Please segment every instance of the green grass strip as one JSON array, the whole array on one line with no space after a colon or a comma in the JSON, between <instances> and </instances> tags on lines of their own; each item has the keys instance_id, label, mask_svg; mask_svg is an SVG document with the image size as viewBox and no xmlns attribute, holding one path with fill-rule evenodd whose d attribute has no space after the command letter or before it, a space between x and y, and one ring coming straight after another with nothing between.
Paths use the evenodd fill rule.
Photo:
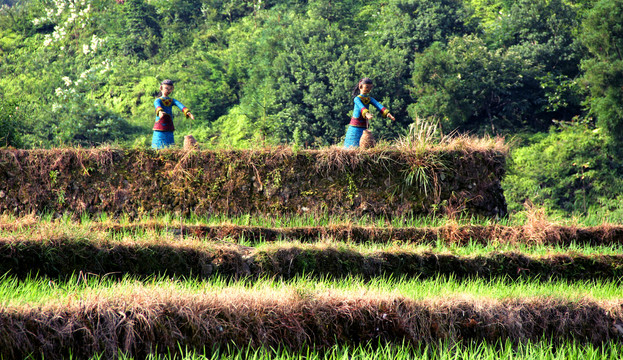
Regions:
<instances>
[{"instance_id":1,"label":"green grass strip","mask_svg":"<svg viewBox=\"0 0 623 360\"><path fill-rule=\"evenodd\" d=\"M305 276L287 280L268 278L234 280L226 277L216 276L208 280L188 279L173 279L163 276L144 279L128 276L118 279L107 276L98 276L90 274L76 274L63 280L42 278L41 277L21 279L14 276L5 275L0 278L0 307L39 306L50 305L56 303L62 304L76 300L85 299L95 293L106 299L113 299L136 290L151 289L158 292L193 296L210 293L219 293L224 291L296 293L304 297L312 297L325 292L336 292L358 294L374 294L380 297L389 297L398 296L414 300L462 298L475 300L482 299L508 300L513 299L550 298L568 301L590 300L595 301L623 301L623 292L618 281L552 281L544 282L521 279L515 280L494 279L488 280L478 278L462 280L451 277L439 277L427 279L382 277L368 280L358 277L349 277L340 279L316 278Z\"/></svg>"},{"instance_id":2,"label":"green grass strip","mask_svg":"<svg viewBox=\"0 0 623 360\"><path fill-rule=\"evenodd\" d=\"M281 227L317 227L339 225L345 225L367 227L419 228L426 227L438 227L450 225L465 226L522 226L538 223L558 226L593 227L608 225L612 226L623 225L621 219L609 217L598 218L590 214L570 218L562 217L548 217L538 209L531 209L512 214L508 217L497 219L487 217L473 216L457 214L451 218L441 215L437 216L429 215L401 216L385 217L381 215L373 216L364 214L356 217L345 215L324 213L304 214L285 214L277 216L265 214L246 214L234 215L214 214L207 216L192 214L188 216L182 216L171 213L156 215L130 216L129 214L112 215L104 212L96 215L86 213L80 214L66 212L61 215L57 213L42 213L38 215L17 216L12 214L5 214L0 217L0 224L32 223L35 218L37 223L46 222L70 224L79 223L85 225L108 224L117 224L123 226L142 224L155 224L179 226L180 220L184 226L219 226L224 224L240 226L266 227L270 228Z\"/></svg>"},{"instance_id":3,"label":"green grass strip","mask_svg":"<svg viewBox=\"0 0 623 360\"><path fill-rule=\"evenodd\" d=\"M210 353L181 349L177 352L172 354L150 354L146 359L153 360L328 360L333 359L366 360L370 359L381 360L455 360L462 359L485 360L553 360L572 359L595 360L617 360L623 358L623 343L613 343L601 346L597 346L590 344L583 344L571 341L561 345L550 341L532 342L517 345L507 341L502 343L492 344L477 342L466 344L459 343L454 345L444 344L429 345L417 347L402 345L356 346L358 347L335 346L323 351L315 350L308 347L303 349L291 350L281 348L275 349L268 349L263 347L258 349L240 349L232 348L214 351ZM120 355L119 360L130 360L134 357ZM101 356L94 356L92 360L101 359Z\"/></svg>"},{"instance_id":4,"label":"green grass strip","mask_svg":"<svg viewBox=\"0 0 623 360\"><path fill-rule=\"evenodd\" d=\"M311 227L324 227L336 225L387 227L401 228L406 227L413 227L418 228L443 226L449 223L463 225L478 225L485 226L494 224L512 226L512 221L508 219L493 220L485 217L459 216L450 220L446 217L440 216L417 216L391 217L363 215L358 217L325 213L286 215L276 216L263 214L223 215L197 216L193 214L189 216L178 216L173 214L153 215L134 217L124 214L113 216L106 213L95 215L84 214L80 215L67 212L60 217L55 213L44 213L37 216L27 216L3 215L0 219L0 225L10 225L39 226L43 224L56 224L60 226L71 226L80 225L88 227L96 227L102 225L115 225L124 227L142 225L150 225L162 228L168 227L193 226L218 226L222 225L249 226L272 228Z\"/></svg>"}]
</instances>

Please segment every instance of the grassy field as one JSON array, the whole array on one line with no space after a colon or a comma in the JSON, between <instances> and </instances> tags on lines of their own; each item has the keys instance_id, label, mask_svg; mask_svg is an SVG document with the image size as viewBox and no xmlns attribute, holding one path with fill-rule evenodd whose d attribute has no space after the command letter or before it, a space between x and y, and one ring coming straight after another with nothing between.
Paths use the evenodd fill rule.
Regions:
<instances>
[{"instance_id":1,"label":"grassy field","mask_svg":"<svg viewBox=\"0 0 623 360\"><path fill-rule=\"evenodd\" d=\"M619 224L603 223L585 227L580 219L556 223L534 212L521 218L499 221L476 219L359 219L355 222L331 216L305 216L277 219L247 216L232 218L181 218L170 216L139 219L77 216L0 217L0 298L0 358L64 358L243 359L416 358L433 359L505 359L620 358L623 347L623 243Z\"/></svg>"}]
</instances>

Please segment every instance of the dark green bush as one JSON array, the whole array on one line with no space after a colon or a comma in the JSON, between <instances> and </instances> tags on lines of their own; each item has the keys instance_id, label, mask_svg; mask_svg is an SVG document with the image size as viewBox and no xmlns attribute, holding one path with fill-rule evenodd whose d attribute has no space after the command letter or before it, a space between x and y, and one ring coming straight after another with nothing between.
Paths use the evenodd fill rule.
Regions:
<instances>
[{"instance_id":1,"label":"dark green bush","mask_svg":"<svg viewBox=\"0 0 623 360\"><path fill-rule=\"evenodd\" d=\"M593 129L583 124L575 124L552 130L546 135L535 135L533 139L534 143L528 146L518 148L512 151L509 171L503 183L510 213L522 210L524 202L528 200L537 206L545 208L550 214L603 216L609 214L620 219L623 215L623 207L621 203L623 199L623 160L609 154L607 150L607 141L601 129Z\"/></svg>"},{"instance_id":2,"label":"dark green bush","mask_svg":"<svg viewBox=\"0 0 623 360\"><path fill-rule=\"evenodd\" d=\"M585 84L590 93L587 100L591 111L597 118L597 123L606 130L608 134L614 142L614 148L619 154L623 153L620 148L623 143L623 0L602 0L597 2L587 14L580 37L583 43L588 49L592 57L582 62L582 67L585 72L584 77Z\"/></svg>"}]
</instances>

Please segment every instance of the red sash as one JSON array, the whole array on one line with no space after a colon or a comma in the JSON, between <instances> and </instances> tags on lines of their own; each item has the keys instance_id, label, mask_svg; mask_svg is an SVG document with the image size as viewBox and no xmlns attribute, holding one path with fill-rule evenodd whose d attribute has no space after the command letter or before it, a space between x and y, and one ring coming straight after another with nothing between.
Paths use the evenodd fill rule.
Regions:
<instances>
[{"instance_id":1,"label":"red sash","mask_svg":"<svg viewBox=\"0 0 623 360\"><path fill-rule=\"evenodd\" d=\"M169 114L165 113L163 113L159 120L155 122L153 129L153 130L162 131L173 131L175 130L172 118Z\"/></svg>"}]
</instances>

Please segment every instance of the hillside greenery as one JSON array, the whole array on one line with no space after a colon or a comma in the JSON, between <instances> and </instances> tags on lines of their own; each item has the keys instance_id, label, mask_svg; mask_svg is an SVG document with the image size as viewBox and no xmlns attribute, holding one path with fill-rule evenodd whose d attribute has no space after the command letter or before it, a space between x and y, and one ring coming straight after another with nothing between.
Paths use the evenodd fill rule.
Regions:
<instances>
[{"instance_id":1,"label":"hillside greenery","mask_svg":"<svg viewBox=\"0 0 623 360\"><path fill-rule=\"evenodd\" d=\"M372 0L366 1L282 0L3 0L0 18L0 146L27 148L112 144L140 147L149 146L154 118L153 102L160 82L168 77L177 83L173 96L190 108L197 118L191 122L177 114L176 142L191 132L204 147L242 147L280 144L313 147L341 144L352 110L352 90L359 78L366 76L375 80L373 95L397 116L395 124L377 115L370 126L378 137L393 140L404 134L415 121L438 122L443 132L500 135L517 140L505 186L510 210L519 211L526 198L553 213L568 215L596 213L617 217L623 216L620 204L622 163L619 159L623 133L623 0Z\"/></svg>"}]
</instances>

